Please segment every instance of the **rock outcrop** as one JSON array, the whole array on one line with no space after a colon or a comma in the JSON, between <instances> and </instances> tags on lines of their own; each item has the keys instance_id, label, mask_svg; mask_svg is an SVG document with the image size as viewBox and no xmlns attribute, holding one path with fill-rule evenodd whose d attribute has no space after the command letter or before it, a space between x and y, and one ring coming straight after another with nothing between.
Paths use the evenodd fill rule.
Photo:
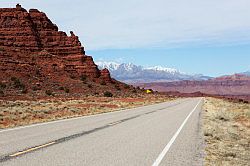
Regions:
<instances>
[{"instance_id":1,"label":"rock outcrop","mask_svg":"<svg viewBox=\"0 0 250 166\"><path fill-rule=\"evenodd\" d=\"M59 31L57 26L53 24L46 14L36 9L30 9L28 12L17 3L16 8L0 8L0 79L0 83L4 86L0 86L0 91L8 94L12 94L13 87L21 86L23 91L41 90L50 89L54 91L60 87L69 87L72 91L86 93L90 91L94 93L100 93L103 89L108 90L112 90L113 87L122 86L123 84L111 78L109 71L105 69L101 71L98 69L91 56L87 56L77 36L71 31L69 37L65 32ZM99 87L101 82L104 82L109 85L108 88ZM81 84L90 84L89 88L94 86L93 90L91 90ZM25 85L25 90L22 85ZM20 85L14 85L15 84L22 84Z\"/></svg>"},{"instance_id":2,"label":"rock outcrop","mask_svg":"<svg viewBox=\"0 0 250 166\"><path fill-rule=\"evenodd\" d=\"M237 98L237 96L241 98L250 98L250 77L245 75L235 74L236 75L219 77L218 78L212 79L205 81L186 81L170 82L148 83L144 84L140 84L141 87L152 89L161 92L172 92L169 94L179 94L176 96L201 96L205 95L220 96L226 96L231 97L233 96Z\"/></svg>"}]
</instances>

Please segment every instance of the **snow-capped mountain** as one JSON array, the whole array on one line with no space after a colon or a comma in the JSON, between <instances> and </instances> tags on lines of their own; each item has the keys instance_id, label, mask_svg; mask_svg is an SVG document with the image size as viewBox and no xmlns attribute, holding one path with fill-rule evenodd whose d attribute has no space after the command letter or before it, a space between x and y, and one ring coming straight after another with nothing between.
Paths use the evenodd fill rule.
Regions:
<instances>
[{"instance_id":1,"label":"snow-capped mountain","mask_svg":"<svg viewBox=\"0 0 250 166\"><path fill-rule=\"evenodd\" d=\"M179 70L171 68L168 68L160 66L153 66L155 67L151 67L145 68L149 70L159 71L163 71L174 74L177 73L181 73Z\"/></svg>"},{"instance_id":2,"label":"snow-capped mountain","mask_svg":"<svg viewBox=\"0 0 250 166\"><path fill-rule=\"evenodd\" d=\"M113 62L107 62L103 61L101 62L96 62L96 63L98 66L98 68L102 69L106 68L110 70L108 71L113 71L118 69L120 65L119 63Z\"/></svg>"},{"instance_id":3,"label":"snow-capped mountain","mask_svg":"<svg viewBox=\"0 0 250 166\"><path fill-rule=\"evenodd\" d=\"M111 76L120 81L122 81L128 83L138 83L159 82L166 82L184 80L206 80L212 78L198 74L196 75L190 75L182 72L176 69L163 67L162 66L146 67L141 66L130 63L121 63L121 64L114 62L107 62L100 61L95 63L97 64L99 69L103 69L106 68L110 70Z\"/></svg>"}]
</instances>

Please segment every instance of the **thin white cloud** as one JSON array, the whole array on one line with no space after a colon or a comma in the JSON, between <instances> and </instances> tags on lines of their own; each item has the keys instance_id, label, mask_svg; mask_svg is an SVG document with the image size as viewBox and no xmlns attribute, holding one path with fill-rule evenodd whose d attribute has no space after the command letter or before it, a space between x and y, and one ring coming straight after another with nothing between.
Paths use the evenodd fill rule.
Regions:
<instances>
[{"instance_id":1,"label":"thin white cloud","mask_svg":"<svg viewBox=\"0 0 250 166\"><path fill-rule=\"evenodd\" d=\"M38 0L34 1L26 0L18 0L26 8L37 8L47 13L54 23L58 25L61 30L68 31L73 30L80 38L86 49L130 48L145 47L168 47L186 44L226 44L250 42L250 0L211 0L207 1L203 0L128 0L124 1L120 0L63 0ZM1 2L0 7L14 7L17 1L8 0L10 1Z\"/></svg>"}]
</instances>

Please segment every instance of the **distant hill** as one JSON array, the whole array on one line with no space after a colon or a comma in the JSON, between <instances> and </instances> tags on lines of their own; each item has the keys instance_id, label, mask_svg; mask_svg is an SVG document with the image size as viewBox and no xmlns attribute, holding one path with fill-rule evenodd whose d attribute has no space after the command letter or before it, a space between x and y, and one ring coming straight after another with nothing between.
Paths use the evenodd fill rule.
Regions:
<instances>
[{"instance_id":1,"label":"distant hill","mask_svg":"<svg viewBox=\"0 0 250 166\"><path fill-rule=\"evenodd\" d=\"M250 70L245 72L239 73L245 75L250 76Z\"/></svg>"},{"instance_id":2,"label":"distant hill","mask_svg":"<svg viewBox=\"0 0 250 166\"><path fill-rule=\"evenodd\" d=\"M211 77L200 75L202 74L193 75L187 74L179 71L179 70L171 68L168 68L160 66L148 67L146 68L142 66L137 65L130 63L126 63L106 62L102 62L96 62L100 70L106 68L110 71L111 75L111 76L120 81L121 81L132 84L139 83L163 82L168 82L186 80L206 80L211 79Z\"/></svg>"},{"instance_id":3,"label":"distant hill","mask_svg":"<svg viewBox=\"0 0 250 166\"><path fill-rule=\"evenodd\" d=\"M171 92L190 93L199 92L207 94L218 95L245 95L250 96L250 76L245 75L241 74L236 74L229 76L225 76L219 77L212 79L200 81L185 81L167 82L149 83L141 84L137 84L140 86L149 89L151 89L163 92Z\"/></svg>"}]
</instances>

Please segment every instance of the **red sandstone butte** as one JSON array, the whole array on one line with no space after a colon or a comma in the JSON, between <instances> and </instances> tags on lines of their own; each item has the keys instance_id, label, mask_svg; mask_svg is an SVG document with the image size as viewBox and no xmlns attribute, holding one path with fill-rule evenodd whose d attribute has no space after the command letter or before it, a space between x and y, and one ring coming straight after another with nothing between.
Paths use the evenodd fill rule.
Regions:
<instances>
[{"instance_id":1,"label":"red sandstone butte","mask_svg":"<svg viewBox=\"0 0 250 166\"><path fill-rule=\"evenodd\" d=\"M114 91L116 86L123 86L125 85L111 78L109 71L105 69L101 71L98 69L91 56L87 56L77 36L71 31L69 37L64 31L59 31L57 26L53 24L46 14L36 9L30 9L28 12L18 4L15 8L0 8L0 95L11 95L23 93L26 93L34 95L44 94L44 91L59 91L59 93L64 93L63 89L68 88L70 92L83 93L94 93L96 94L101 93L105 90ZM105 82L107 86L105 88L100 85L101 82Z\"/></svg>"}]
</instances>

